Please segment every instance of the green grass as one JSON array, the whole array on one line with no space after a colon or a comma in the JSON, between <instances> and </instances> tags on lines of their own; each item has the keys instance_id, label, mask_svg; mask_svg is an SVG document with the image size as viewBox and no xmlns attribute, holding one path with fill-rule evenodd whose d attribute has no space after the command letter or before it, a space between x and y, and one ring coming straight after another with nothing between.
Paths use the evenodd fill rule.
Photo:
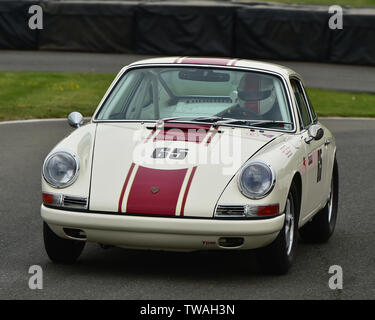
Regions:
<instances>
[{"instance_id":1,"label":"green grass","mask_svg":"<svg viewBox=\"0 0 375 320\"><path fill-rule=\"evenodd\" d=\"M307 89L310 98L315 110L319 116L331 116L354 117L375 117L375 94L361 93L346 92L316 89Z\"/></svg>"},{"instance_id":2,"label":"green grass","mask_svg":"<svg viewBox=\"0 0 375 320\"><path fill-rule=\"evenodd\" d=\"M79 110L84 116L91 116L96 107L115 76L111 74L90 74L56 73L18 72L0 72L0 120L42 118L47 118L66 117L70 112Z\"/></svg>"},{"instance_id":3,"label":"green grass","mask_svg":"<svg viewBox=\"0 0 375 320\"><path fill-rule=\"evenodd\" d=\"M55 118L66 117L71 111L79 111L85 116L91 116L105 92L114 78L115 74L91 74L57 73L0 72L0 121L20 119L43 118ZM336 116L375 117L375 94L342 92L317 89L308 89L308 93L319 116Z\"/></svg>"},{"instance_id":4,"label":"green grass","mask_svg":"<svg viewBox=\"0 0 375 320\"><path fill-rule=\"evenodd\" d=\"M357 7L368 7L375 6L375 0L269 0L269 2L275 2L291 4L302 4L323 5L329 5L327 6L336 5L348 6ZM247 0L239 0L239 2L253 2L255 1ZM266 0L258 0L261 1L268 1Z\"/></svg>"}]
</instances>

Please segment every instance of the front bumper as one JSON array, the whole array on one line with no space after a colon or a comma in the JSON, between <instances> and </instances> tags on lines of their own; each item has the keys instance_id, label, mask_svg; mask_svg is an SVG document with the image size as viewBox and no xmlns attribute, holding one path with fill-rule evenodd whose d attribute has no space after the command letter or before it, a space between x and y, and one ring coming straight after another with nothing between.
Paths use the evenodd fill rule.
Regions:
<instances>
[{"instance_id":1,"label":"front bumper","mask_svg":"<svg viewBox=\"0 0 375 320\"><path fill-rule=\"evenodd\" d=\"M193 218L136 216L69 211L51 208L41 205L41 216L54 232L61 237L71 239L62 228L76 228L84 231L86 235L86 241L94 242L128 248L185 251L220 249L251 249L266 246L276 238L284 223L284 214L273 218L252 220L243 220L205 219ZM223 237L232 238L243 238L243 244L239 246L230 248L221 246L218 240Z\"/></svg>"}]
</instances>

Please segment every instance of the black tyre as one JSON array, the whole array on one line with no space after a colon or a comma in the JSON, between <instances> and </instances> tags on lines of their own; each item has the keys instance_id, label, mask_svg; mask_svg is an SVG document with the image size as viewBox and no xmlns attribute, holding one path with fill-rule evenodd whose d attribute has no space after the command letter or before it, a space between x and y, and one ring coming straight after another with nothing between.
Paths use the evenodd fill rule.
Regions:
<instances>
[{"instance_id":1,"label":"black tyre","mask_svg":"<svg viewBox=\"0 0 375 320\"><path fill-rule=\"evenodd\" d=\"M56 235L50 228L47 223L43 222L43 231L44 243L46 251L49 257L53 262L58 263L69 264L73 263L77 260L81 253L86 243L83 241L72 240L64 239Z\"/></svg>"},{"instance_id":2,"label":"black tyre","mask_svg":"<svg viewBox=\"0 0 375 320\"><path fill-rule=\"evenodd\" d=\"M315 215L312 220L305 225L300 229L300 235L303 240L307 242L314 243L322 243L327 242L332 235L334 231L337 219L338 209L339 182L338 165L335 158L334 163L333 172L331 180L331 189L328 201L324 208Z\"/></svg>"},{"instance_id":3,"label":"black tyre","mask_svg":"<svg viewBox=\"0 0 375 320\"><path fill-rule=\"evenodd\" d=\"M289 269L295 256L298 240L298 231L299 205L299 200L296 186L292 184L288 194L285 209L285 219L284 226L275 240L269 245L263 248L257 249L257 257L263 272L275 274L285 274Z\"/></svg>"}]
</instances>

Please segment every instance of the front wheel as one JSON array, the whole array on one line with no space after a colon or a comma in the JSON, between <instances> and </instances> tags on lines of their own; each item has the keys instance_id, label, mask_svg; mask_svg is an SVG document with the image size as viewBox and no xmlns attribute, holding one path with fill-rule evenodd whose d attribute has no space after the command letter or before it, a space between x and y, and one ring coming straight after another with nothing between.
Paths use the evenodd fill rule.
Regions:
<instances>
[{"instance_id":1,"label":"front wheel","mask_svg":"<svg viewBox=\"0 0 375 320\"><path fill-rule=\"evenodd\" d=\"M64 239L56 235L50 228L47 223L43 222L43 231L44 243L46 251L49 257L52 261L56 263L69 264L73 263L77 260L81 253L86 243L83 241Z\"/></svg>"},{"instance_id":2,"label":"front wheel","mask_svg":"<svg viewBox=\"0 0 375 320\"><path fill-rule=\"evenodd\" d=\"M257 257L263 271L274 274L285 274L289 270L295 255L298 239L298 228L299 206L299 201L296 186L292 183L287 199L285 209L285 219L283 227L276 239L268 246L257 250Z\"/></svg>"},{"instance_id":3,"label":"front wheel","mask_svg":"<svg viewBox=\"0 0 375 320\"><path fill-rule=\"evenodd\" d=\"M305 225L300 229L300 234L302 239L307 242L314 243L322 243L327 242L333 233L335 228L337 218L338 208L338 199L339 185L338 166L336 158L334 161L333 174L332 173L330 192L327 203L324 208L315 215L312 220Z\"/></svg>"}]
</instances>

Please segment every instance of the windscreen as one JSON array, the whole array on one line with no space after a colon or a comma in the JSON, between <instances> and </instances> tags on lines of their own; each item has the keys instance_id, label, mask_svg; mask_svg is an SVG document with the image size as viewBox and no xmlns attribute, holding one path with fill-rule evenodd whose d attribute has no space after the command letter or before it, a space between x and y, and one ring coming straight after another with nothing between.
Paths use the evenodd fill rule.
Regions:
<instances>
[{"instance_id":1,"label":"windscreen","mask_svg":"<svg viewBox=\"0 0 375 320\"><path fill-rule=\"evenodd\" d=\"M286 98L285 87L279 77L266 73L203 67L176 67L165 68L159 67L133 69L126 72L113 88L97 115L96 120L156 120L164 118L184 118L193 120L199 117L217 117L248 120L266 120L286 122L292 122L290 109Z\"/></svg>"}]
</instances>

